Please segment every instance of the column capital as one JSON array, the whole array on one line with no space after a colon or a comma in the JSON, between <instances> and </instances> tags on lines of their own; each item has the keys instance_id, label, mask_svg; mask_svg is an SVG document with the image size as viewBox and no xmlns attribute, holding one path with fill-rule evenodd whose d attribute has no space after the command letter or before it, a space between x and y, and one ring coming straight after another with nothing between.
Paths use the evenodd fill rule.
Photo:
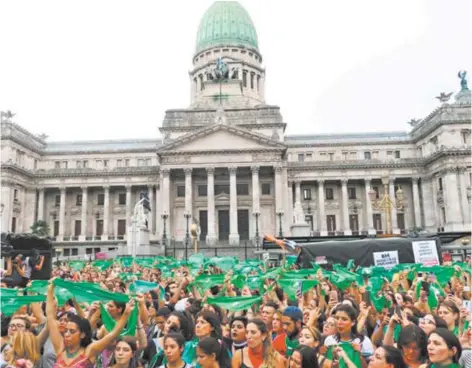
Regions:
<instances>
[{"instance_id":1,"label":"column capital","mask_svg":"<svg viewBox=\"0 0 472 368\"><path fill-rule=\"evenodd\" d=\"M325 182L325 180L323 179L319 179L321 180L317 180L319 186L323 186Z\"/></svg>"},{"instance_id":2,"label":"column capital","mask_svg":"<svg viewBox=\"0 0 472 368\"><path fill-rule=\"evenodd\" d=\"M341 181L342 186L347 186L348 180L347 178L342 178Z\"/></svg>"},{"instance_id":3,"label":"column capital","mask_svg":"<svg viewBox=\"0 0 472 368\"><path fill-rule=\"evenodd\" d=\"M125 187L126 191L129 192L131 191L132 185L130 184L126 184Z\"/></svg>"},{"instance_id":4,"label":"column capital","mask_svg":"<svg viewBox=\"0 0 472 368\"><path fill-rule=\"evenodd\" d=\"M39 186L35 188L40 192L43 192L45 190L44 186Z\"/></svg>"},{"instance_id":5,"label":"column capital","mask_svg":"<svg viewBox=\"0 0 472 368\"><path fill-rule=\"evenodd\" d=\"M251 166L251 170L253 174L255 174L259 173L260 166L254 165L256 166Z\"/></svg>"},{"instance_id":6,"label":"column capital","mask_svg":"<svg viewBox=\"0 0 472 368\"><path fill-rule=\"evenodd\" d=\"M81 191L87 191L88 187L88 185L82 185L79 187L83 190Z\"/></svg>"},{"instance_id":7,"label":"column capital","mask_svg":"<svg viewBox=\"0 0 472 368\"><path fill-rule=\"evenodd\" d=\"M420 178L419 176L412 176L412 178L411 178L413 183L417 184Z\"/></svg>"},{"instance_id":8,"label":"column capital","mask_svg":"<svg viewBox=\"0 0 472 368\"><path fill-rule=\"evenodd\" d=\"M229 165L228 170L230 174L231 175L235 175L237 171L237 167L235 166L230 166Z\"/></svg>"},{"instance_id":9,"label":"column capital","mask_svg":"<svg viewBox=\"0 0 472 368\"><path fill-rule=\"evenodd\" d=\"M207 176L208 175L213 175L215 171L215 167L206 167Z\"/></svg>"},{"instance_id":10,"label":"column capital","mask_svg":"<svg viewBox=\"0 0 472 368\"><path fill-rule=\"evenodd\" d=\"M103 185L103 188L104 192L109 192L110 186L108 185Z\"/></svg>"},{"instance_id":11,"label":"column capital","mask_svg":"<svg viewBox=\"0 0 472 368\"><path fill-rule=\"evenodd\" d=\"M59 189L62 195L62 193L65 193L66 189L66 187L64 186L60 186Z\"/></svg>"},{"instance_id":12,"label":"column capital","mask_svg":"<svg viewBox=\"0 0 472 368\"><path fill-rule=\"evenodd\" d=\"M161 169L160 173L164 176L162 177L168 177L170 174L170 169L164 168L165 169Z\"/></svg>"},{"instance_id":13,"label":"column capital","mask_svg":"<svg viewBox=\"0 0 472 368\"><path fill-rule=\"evenodd\" d=\"M274 167L275 172L278 173L282 172L283 168L284 167L280 164L276 165Z\"/></svg>"},{"instance_id":14,"label":"column capital","mask_svg":"<svg viewBox=\"0 0 472 368\"><path fill-rule=\"evenodd\" d=\"M372 180L372 178L370 177L366 177L365 179L364 177L365 184L370 186L370 184Z\"/></svg>"},{"instance_id":15,"label":"column capital","mask_svg":"<svg viewBox=\"0 0 472 368\"><path fill-rule=\"evenodd\" d=\"M395 181L396 178L394 177L389 177L389 185L394 185Z\"/></svg>"},{"instance_id":16,"label":"column capital","mask_svg":"<svg viewBox=\"0 0 472 368\"><path fill-rule=\"evenodd\" d=\"M302 181L301 179L293 179L293 184L294 182L296 186L300 186Z\"/></svg>"},{"instance_id":17,"label":"column capital","mask_svg":"<svg viewBox=\"0 0 472 368\"><path fill-rule=\"evenodd\" d=\"M192 174L192 172L193 168L184 168L184 172L186 176L188 176Z\"/></svg>"},{"instance_id":18,"label":"column capital","mask_svg":"<svg viewBox=\"0 0 472 368\"><path fill-rule=\"evenodd\" d=\"M155 184L148 184L147 186L148 190L151 190L155 188Z\"/></svg>"}]
</instances>

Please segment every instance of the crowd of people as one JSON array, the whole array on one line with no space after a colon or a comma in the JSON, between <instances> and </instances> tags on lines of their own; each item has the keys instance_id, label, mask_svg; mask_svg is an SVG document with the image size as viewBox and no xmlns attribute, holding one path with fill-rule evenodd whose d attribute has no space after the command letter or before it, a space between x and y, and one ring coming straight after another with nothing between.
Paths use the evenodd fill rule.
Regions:
<instances>
[{"instance_id":1,"label":"crowd of people","mask_svg":"<svg viewBox=\"0 0 472 368\"><path fill-rule=\"evenodd\" d=\"M354 264L322 266L314 264L312 268L299 269L293 260L286 261L279 267L268 267L260 260L239 261L230 257L205 258L200 255L194 255L185 261L162 257L134 258L125 257L112 260L62 262L54 267L51 280L36 280L15 287L2 281L1 298L1 367L44 368L160 368L249 368L364 367L379 368L470 367L471 329L470 325L471 263L452 263L429 267L416 264L399 264L388 270L382 267L358 267Z\"/></svg>"}]
</instances>

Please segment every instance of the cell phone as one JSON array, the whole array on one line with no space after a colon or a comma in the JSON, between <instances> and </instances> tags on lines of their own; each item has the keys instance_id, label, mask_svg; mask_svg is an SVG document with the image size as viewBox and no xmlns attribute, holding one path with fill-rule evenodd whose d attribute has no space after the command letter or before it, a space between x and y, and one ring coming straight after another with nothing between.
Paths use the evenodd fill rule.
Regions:
<instances>
[{"instance_id":1,"label":"cell phone","mask_svg":"<svg viewBox=\"0 0 472 368\"><path fill-rule=\"evenodd\" d=\"M470 313L471 309L471 302L469 300L465 300L462 302L462 306L468 310Z\"/></svg>"},{"instance_id":2,"label":"cell phone","mask_svg":"<svg viewBox=\"0 0 472 368\"><path fill-rule=\"evenodd\" d=\"M397 314L398 317L402 318L402 311L400 306L396 306L394 309L394 313Z\"/></svg>"}]
</instances>

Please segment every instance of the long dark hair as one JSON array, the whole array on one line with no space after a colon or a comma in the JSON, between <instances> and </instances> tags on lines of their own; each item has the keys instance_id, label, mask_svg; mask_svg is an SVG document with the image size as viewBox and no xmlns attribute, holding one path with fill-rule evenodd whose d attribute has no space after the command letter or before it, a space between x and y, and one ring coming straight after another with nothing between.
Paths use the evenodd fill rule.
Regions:
<instances>
[{"instance_id":1,"label":"long dark hair","mask_svg":"<svg viewBox=\"0 0 472 368\"><path fill-rule=\"evenodd\" d=\"M90 323L88 320L77 315L69 313L68 316L69 322L71 322L77 325L80 331L80 332L84 334L84 336L80 341L80 346L85 348L91 343L92 339L92 331Z\"/></svg>"},{"instance_id":2,"label":"long dark hair","mask_svg":"<svg viewBox=\"0 0 472 368\"><path fill-rule=\"evenodd\" d=\"M357 315L358 315L355 309L350 305L340 303L335 309L333 315L334 315L338 312L343 312L347 314L351 321L355 322L351 328L351 334L352 338L359 338L362 343L364 339L363 335L358 333L357 330ZM335 335L335 338L339 343L340 339L340 335L337 331Z\"/></svg>"},{"instance_id":3,"label":"long dark hair","mask_svg":"<svg viewBox=\"0 0 472 368\"><path fill-rule=\"evenodd\" d=\"M399 349L398 349L394 347L384 345L380 347L385 351L385 359L388 364L392 364L394 368L405 368L407 367L403 359L402 354Z\"/></svg>"},{"instance_id":4,"label":"long dark hair","mask_svg":"<svg viewBox=\"0 0 472 368\"><path fill-rule=\"evenodd\" d=\"M424 360L427 356L427 337L423 330L419 327L413 324L407 326L402 328L398 338L398 349L402 350L403 347L405 347L411 343L415 342L418 348L421 352L420 358Z\"/></svg>"},{"instance_id":5,"label":"long dark hair","mask_svg":"<svg viewBox=\"0 0 472 368\"><path fill-rule=\"evenodd\" d=\"M453 363L458 363L460 357L462 353L462 349L461 344L458 338L451 332L448 329L444 328L437 328L428 335L428 340L431 335L436 334L442 338L445 342L448 347L448 349L456 348L456 352L452 358ZM432 363L428 363L428 367L432 367Z\"/></svg>"},{"instance_id":6,"label":"long dark hair","mask_svg":"<svg viewBox=\"0 0 472 368\"><path fill-rule=\"evenodd\" d=\"M189 341L193 339L193 325L191 321L189 319L184 313L176 311L173 311L167 318L171 316L176 316L179 320L180 328L178 329L173 329L168 332L177 332L182 334L186 341Z\"/></svg>"},{"instance_id":7,"label":"long dark hair","mask_svg":"<svg viewBox=\"0 0 472 368\"><path fill-rule=\"evenodd\" d=\"M212 337L218 340L222 338L222 331L220 319L218 317L215 313L208 311L201 311L197 316L197 320L200 316L202 318L210 324L213 328L212 332L211 333L211 337Z\"/></svg>"},{"instance_id":8,"label":"long dark hair","mask_svg":"<svg viewBox=\"0 0 472 368\"><path fill-rule=\"evenodd\" d=\"M307 346L302 345L294 350L299 352L301 356L301 368L319 368L318 359L316 350Z\"/></svg>"},{"instance_id":9,"label":"long dark hair","mask_svg":"<svg viewBox=\"0 0 472 368\"><path fill-rule=\"evenodd\" d=\"M220 368L231 368L231 362L228 351L222 347L218 340L212 337L208 337L199 341L198 348L203 351L206 355L210 355L215 354L215 358L218 363Z\"/></svg>"},{"instance_id":10,"label":"long dark hair","mask_svg":"<svg viewBox=\"0 0 472 368\"><path fill-rule=\"evenodd\" d=\"M123 342L127 343L130 347L132 351L133 355L129 363L128 368L136 368L139 366L137 356L136 357L137 345L136 340L134 337L128 336L124 336L126 337L119 337L115 345L115 349L119 342ZM116 361L114 353L113 352L113 355L109 365L109 367L116 365Z\"/></svg>"}]
</instances>

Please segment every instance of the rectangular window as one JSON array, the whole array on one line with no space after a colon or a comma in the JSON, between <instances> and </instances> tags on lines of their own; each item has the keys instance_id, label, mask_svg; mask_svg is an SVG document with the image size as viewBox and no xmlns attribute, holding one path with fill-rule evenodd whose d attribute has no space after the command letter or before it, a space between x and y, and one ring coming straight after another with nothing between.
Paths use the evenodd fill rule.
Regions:
<instances>
[{"instance_id":1,"label":"rectangular window","mask_svg":"<svg viewBox=\"0 0 472 368\"><path fill-rule=\"evenodd\" d=\"M74 236L78 236L81 235L81 220L75 220L74 235Z\"/></svg>"},{"instance_id":2,"label":"rectangular window","mask_svg":"<svg viewBox=\"0 0 472 368\"><path fill-rule=\"evenodd\" d=\"M63 256L67 257L70 256L70 249L66 248L63 250Z\"/></svg>"},{"instance_id":3,"label":"rectangular window","mask_svg":"<svg viewBox=\"0 0 472 368\"><path fill-rule=\"evenodd\" d=\"M83 198L82 194L78 194L76 197L76 206L81 206L82 204L82 198Z\"/></svg>"},{"instance_id":4,"label":"rectangular window","mask_svg":"<svg viewBox=\"0 0 472 368\"><path fill-rule=\"evenodd\" d=\"M122 167L123 162L122 159L117 159L117 167Z\"/></svg>"},{"instance_id":5,"label":"rectangular window","mask_svg":"<svg viewBox=\"0 0 472 368\"><path fill-rule=\"evenodd\" d=\"M88 166L88 160L84 160L83 163L83 168L87 168Z\"/></svg>"},{"instance_id":6,"label":"rectangular window","mask_svg":"<svg viewBox=\"0 0 472 368\"><path fill-rule=\"evenodd\" d=\"M397 213L397 220L398 228L401 230L405 230L405 218L404 213Z\"/></svg>"},{"instance_id":7,"label":"rectangular window","mask_svg":"<svg viewBox=\"0 0 472 368\"><path fill-rule=\"evenodd\" d=\"M356 188L354 187L348 187L348 198L351 199L356 199Z\"/></svg>"},{"instance_id":8,"label":"rectangular window","mask_svg":"<svg viewBox=\"0 0 472 368\"><path fill-rule=\"evenodd\" d=\"M126 233L126 220L124 219L119 219L117 222L117 235L120 236L124 236Z\"/></svg>"},{"instance_id":9,"label":"rectangular window","mask_svg":"<svg viewBox=\"0 0 472 368\"><path fill-rule=\"evenodd\" d=\"M104 205L104 194L98 194L97 199L97 205Z\"/></svg>"},{"instance_id":10,"label":"rectangular window","mask_svg":"<svg viewBox=\"0 0 472 368\"><path fill-rule=\"evenodd\" d=\"M151 166L151 159L149 158L147 159L146 160L146 166Z\"/></svg>"},{"instance_id":11,"label":"rectangular window","mask_svg":"<svg viewBox=\"0 0 472 368\"><path fill-rule=\"evenodd\" d=\"M130 159L125 159L125 167L129 167L130 165Z\"/></svg>"},{"instance_id":12,"label":"rectangular window","mask_svg":"<svg viewBox=\"0 0 472 368\"><path fill-rule=\"evenodd\" d=\"M374 229L377 231L382 231L382 223L381 214L373 214L373 219Z\"/></svg>"},{"instance_id":13,"label":"rectangular window","mask_svg":"<svg viewBox=\"0 0 472 368\"><path fill-rule=\"evenodd\" d=\"M62 163L62 167L66 169L68 168L68 161L63 161Z\"/></svg>"},{"instance_id":14,"label":"rectangular window","mask_svg":"<svg viewBox=\"0 0 472 368\"><path fill-rule=\"evenodd\" d=\"M344 160L348 160L349 158L349 153L347 152L342 152L343 161Z\"/></svg>"},{"instance_id":15,"label":"rectangular window","mask_svg":"<svg viewBox=\"0 0 472 368\"><path fill-rule=\"evenodd\" d=\"M243 70L243 87L247 87L247 76L248 72L247 70Z\"/></svg>"},{"instance_id":16,"label":"rectangular window","mask_svg":"<svg viewBox=\"0 0 472 368\"><path fill-rule=\"evenodd\" d=\"M367 160L371 160L371 152L366 151L365 153L364 151L364 159Z\"/></svg>"},{"instance_id":17,"label":"rectangular window","mask_svg":"<svg viewBox=\"0 0 472 368\"><path fill-rule=\"evenodd\" d=\"M198 185L197 192L198 190L198 196L201 197L207 197L207 185Z\"/></svg>"},{"instance_id":18,"label":"rectangular window","mask_svg":"<svg viewBox=\"0 0 472 368\"><path fill-rule=\"evenodd\" d=\"M184 185L181 185L177 186L177 197L185 197L185 187Z\"/></svg>"},{"instance_id":19,"label":"rectangular window","mask_svg":"<svg viewBox=\"0 0 472 368\"><path fill-rule=\"evenodd\" d=\"M333 200L334 198L334 193L333 188L325 188L326 198L326 200Z\"/></svg>"},{"instance_id":20,"label":"rectangular window","mask_svg":"<svg viewBox=\"0 0 472 368\"><path fill-rule=\"evenodd\" d=\"M38 161L36 158L34 161L34 169L37 169L38 165Z\"/></svg>"},{"instance_id":21,"label":"rectangular window","mask_svg":"<svg viewBox=\"0 0 472 368\"><path fill-rule=\"evenodd\" d=\"M336 216L334 215L327 215L327 226L328 232L335 232L336 230Z\"/></svg>"},{"instance_id":22,"label":"rectangular window","mask_svg":"<svg viewBox=\"0 0 472 368\"><path fill-rule=\"evenodd\" d=\"M261 186L261 194L264 195L271 195L271 184L269 183L262 183Z\"/></svg>"},{"instance_id":23,"label":"rectangular window","mask_svg":"<svg viewBox=\"0 0 472 368\"><path fill-rule=\"evenodd\" d=\"M350 152L350 159L352 160L356 160L357 158L357 152Z\"/></svg>"},{"instance_id":24,"label":"rectangular window","mask_svg":"<svg viewBox=\"0 0 472 368\"><path fill-rule=\"evenodd\" d=\"M306 158L308 161L312 161L312 157L313 157L312 153L306 153Z\"/></svg>"},{"instance_id":25,"label":"rectangular window","mask_svg":"<svg viewBox=\"0 0 472 368\"><path fill-rule=\"evenodd\" d=\"M445 207L441 207L442 221L442 225L443 227L445 223L446 225L446 212Z\"/></svg>"},{"instance_id":26,"label":"rectangular window","mask_svg":"<svg viewBox=\"0 0 472 368\"><path fill-rule=\"evenodd\" d=\"M237 186L237 195L240 196L245 196L249 195L249 188L248 184L244 183L238 183Z\"/></svg>"},{"instance_id":27,"label":"rectangular window","mask_svg":"<svg viewBox=\"0 0 472 368\"><path fill-rule=\"evenodd\" d=\"M303 199L306 200L310 200L312 199L311 194L311 189L309 188L304 188L303 191Z\"/></svg>"},{"instance_id":28,"label":"rectangular window","mask_svg":"<svg viewBox=\"0 0 472 368\"><path fill-rule=\"evenodd\" d=\"M109 160L103 160L103 167L106 168L108 167Z\"/></svg>"},{"instance_id":29,"label":"rectangular window","mask_svg":"<svg viewBox=\"0 0 472 368\"><path fill-rule=\"evenodd\" d=\"M251 73L250 78L250 88L253 89L254 89L254 73Z\"/></svg>"},{"instance_id":30,"label":"rectangular window","mask_svg":"<svg viewBox=\"0 0 472 368\"><path fill-rule=\"evenodd\" d=\"M397 151L394 151L394 156L397 160L398 159L402 156L401 155L399 150L395 150Z\"/></svg>"},{"instance_id":31,"label":"rectangular window","mask_svg":"<svg viewBox=\"0 0 472 368\"><path fill-rule=\"evenodd\" d=\"M77 256L78 254L78 248L73 248L71 249L72 253L71 255L73 256Z\"/></svg>"},{"instance_id":32,"label":"rectangular window","mask_svg":"<svg viewBox=\"0 0 472 368\"><path fill-rule=\"evenodd\" d=\"M101 219L97 220L96 221L96 236L101 236L103 233L103 220Z\"/></svg>"},{"instance_id":33,"label":"rectangular window","mask_svg":"<svg viewBox=\"0 0 472 368\"><path fill-rule=\"evenodd\" d=\"M356 214L352 214L348 216L350 217L349 218L350 226L351 231L358 232L359 230L358 215Z\"/></svg>"},{"instance_id":34,"label":"rectangular window","mask_svg":"<svg viewBox=\"0 0 472 368\"><path fill-rule=\"evenodd\" d=\"M60 161L55 161L55 168L58 169L59 169L61 164Z\"/></svg>"},{"instance_id":35,"label":"rectangular window","mask_svg":"<svg viewBox=\"0 0 472 368\"><path fill-rule=\"evenodd\" d=\"M379 199L380 197L380 190L378 186L372 186L372 188L376 193L376 199Z\"/></svg>"},{"instance_id":36,"label":"rectangular window","mask_svg":"<svg viewBox=\"0 0 472 368\"><path fill-rule=\"evenodd\" d=\"M14 201L18 201L18 189L14 189Z\"/></svg>"},{"instance_id":37,"label":"rectangular window","mask_svg":"<svg viewBox=\"0 0 472 368\"><path fill-rule=\"evenodd\" d=\"M60 195L56 195L55 198L55 207L59 207L60 205L61 200L61 196Z\"/></svg>"},{"instance_id":38,"label":"rectangular window","mask_svg":"<svg viewBox=\"0 0 472 368\"><path fill-rule=\"evenodd\" d=\"M332 161L334 160L335 154L334 152L330 152L328 154L329 156L329 160Z\"/></svg>"},{"instance_id":39,"label":"rectangular window","mask_svg":"<svg viewBox=\"0 0 472 368\"><path fill-rule=\"evenodd\" d=\"M17 218L16 217L12 217L12 219L11 232L15 233L16 231L16 222Z\"/></svg>"},{"instance_id":40,"label":"rectangular window","mask_svg":"<svg viewBox=\"0 0 472 368\"><path fill-rule=\"evenodd\" d=\"M223 184L216 184L214 187L214 193L215 195L226 194L230 195L230 189L229 185Z\"/></svg>"},{"instance_id":41,"label":"rectangular window","mask_svg":"<svg viewBox=\"0 0 472 368\"><path fill-rule=\"evenodd\" d=\"M57 237L59 233L59 221L57 220L54 221L53 230L53 236Z\"/></svg>"},{"instance_id":42,"label":"rectangular window","mask_svg":"<svg viewBox=\"0 0 472 368\"><path fill-rule=\"evenodd\" d=\"M118 198L118 204L121 205L126 205L126 194L124 193L119 193Z\"/></svg>"},{"instance_id":43,"label":"rectangular window","mask_svg":"<svg viewBox=\"0 0 472 368\"><path fill-rule=\"evenodd\" d=\"M438 186L440 191L444 190L443 189L443 184L442 177L439 177L438 180Z\"/></svg>"},{"instance_id":44,"label":"rectangular window","mask_svg":"<svg viewBox=\"0 0 472 368\"><path fill-rule=\"evenodd\" d=\"M392 157L393 151L387 151L387 157L390 158Z\"/></svg>"},{"instance_id":45,"label":"rectangular window","mask_svg":"<svg viewBox=\"0 0 472 368\"><path fill-rule=\"evenodd\" d=\"M298 154L298 162L304 162L305 156L304 154Z\"/></svg>"}]
</instances>

